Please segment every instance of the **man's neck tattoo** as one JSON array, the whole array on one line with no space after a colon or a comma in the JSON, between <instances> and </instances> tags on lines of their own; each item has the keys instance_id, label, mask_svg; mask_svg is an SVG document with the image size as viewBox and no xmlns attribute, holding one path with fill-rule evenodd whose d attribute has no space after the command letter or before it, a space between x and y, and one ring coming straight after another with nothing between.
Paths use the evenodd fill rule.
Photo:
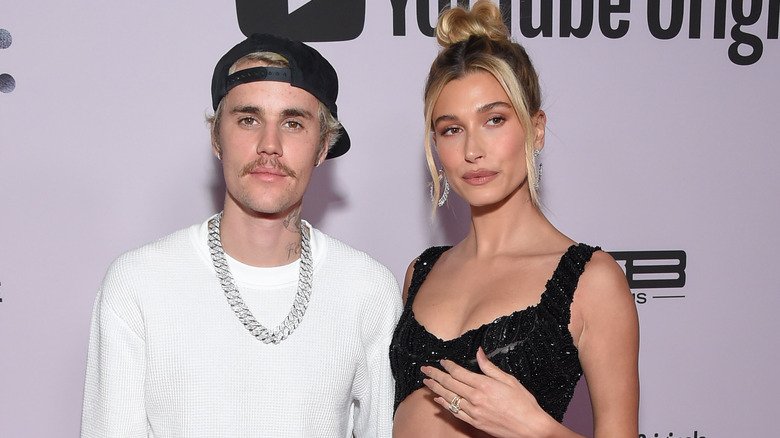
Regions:
<instances>
[{"instance_id":1,"label":"man's neck tattoo","mask_svg":"<svg viewBox=\"0 0 780 438\"><path fill-rule=\"evenodd\" d=\"M293 210L284 218L283 222L283 226L288 230L296 233L300 233L301 225L300 212L301 214L301 207L299 206Z\"/></svg>"},{"instance_id":2,"label":"man's neck tattoo","mask_svg":"<svg viewBox=\"0 0 780 438\"><path fill-rule=\"evenodd\" d=\"M290 261L294 260L298 258L300 254L300 244L296 242L292 242L287 245L287 260Z\"/></svg>"}]
</instances>

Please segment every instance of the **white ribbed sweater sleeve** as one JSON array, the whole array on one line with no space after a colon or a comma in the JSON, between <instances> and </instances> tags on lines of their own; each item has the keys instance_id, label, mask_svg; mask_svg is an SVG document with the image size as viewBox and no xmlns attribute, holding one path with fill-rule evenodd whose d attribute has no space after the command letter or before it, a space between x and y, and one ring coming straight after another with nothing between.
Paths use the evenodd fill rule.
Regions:
<instances>
[{"instance_id":1,"label":"white ribbed sweater sleeve","mask_svg":"<svg viewBox=\"0 0 780 438\"><path fill-rule=\"evenodd\" d=\"M145 438L148 434L148 425L144 403L145 355L145 343L141 331L132 327L105 299L102 290L98 295L94 306L89 345L82 423L91 426L83 430L82 437L89 438L134 437Z\"/></svg>"},{"instance_id":2,"label":"white ribbed sweater sleeve","mask_svg":"<svg viewBox=\"0 0 780 438\"><path fill-rule=\"evenodd\" d=\"M392 437L394 386L388 357L390 344L395 326L401 313L397 281L386 269L383 280L376 282L383 287L377 293L365 294L376 301L366 304L365 309L375 309L383 311L363 314L365 355L357 374L355 387L356 405L354 413L354 436L358 438L371 437Z\"/></svg>"}]
</instances>

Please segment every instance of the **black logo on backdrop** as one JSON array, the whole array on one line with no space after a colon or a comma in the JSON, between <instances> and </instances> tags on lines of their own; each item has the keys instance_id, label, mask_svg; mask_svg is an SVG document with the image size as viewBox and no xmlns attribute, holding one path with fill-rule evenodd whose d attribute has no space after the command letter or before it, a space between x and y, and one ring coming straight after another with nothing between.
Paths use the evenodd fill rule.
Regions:
<instances>
[{"instance_id":1,"label":"black logo on backdrop","mask_svg":"<svg viewBox=\"0 0 780 438\"><path fill-rule=\"evenodd\" d=\"M632 292L636 289L665 289L684 288L686 281L685 271L687 263L687 256L684 250L665 250L663 251L613 251L609 252L616 261L623 266L629 286L637 304L645 304L649 298L654 299L678 299L685 298L685 294L671 294L640 292Z\"/></svg>"},{"instance_id":2,"label":"black logo on backdrop","mask_svg":"<svg viewBox=\"0 0 780 438\"><path fill-rule=\"evenodd\" d=\"M647 8L647 21L644 26L651 36L659 40L666 40L678 38L701 39L703 23L712 30L711 37L716 40L726 39L727 32L731 42L728 49L728 58L736 65L750 65L759 61L763 54L765 41L761 38L764 34L767 40L778 40L778 29L780 25L780 0L767 0L768 6L765 10L763 0L648 0L634 3ZM554 36L555 27L560 38L587 38L595 31L610 39L625 38L631 27L631 0L559 0L520 0L515 11L511 0L498 0L507 28L512 29L512 21L517 20L521 34L526 38L544 37L549 38ZM460 6L468 6L469 0L412 0L416 5L415 9L419 31L425 35L432 37L437 16L431 16L431 3L436 2L439 11L449 8L453 2ZM406 17L408 0L390 0L392 7L393 35L400 36L406 35Z\"/></svg>"},{"instance_id":3,"label":"black logo on backdrop","mask_svg":"<svg viewBox=\"0 0 780 438\"><path fill-rule=\"evenodd\" d=\"M702 38L704 29L712 32L703 36L718 40L731 39L727 53L731 62L738 65L753 65L763 57L765 41L778 40L780 24L780 0L767 0L765 9L763 0L647 0L639 3L640 7L646 7L647 18L644 31L659 40L683 38L694 40ZM357 38L364 28L366 0L236 0L239 27L246 36L258 32L272 33L306 41L344 41ZM568 38L586 38L598 33L609 39L619 39L626 36L633 24L631 20L632 0L559 0L520 0L513 8L513 0L497 0L508 28L512 29L512 21L516 19L521 33L524 38L553 37ZM424 35L433 36L436 17L431 10L433 5L439 12L455 5L467 7L471 0L389 0L391 4L393 36L407 35L406 20L408 5L412 2L418 29Z\"/></svg>"},{"instance_id":4,"label":"black logo on backdrop","mask_svg":"<svg viewBox=\"0 0 780 438\"><path fill-rule=\"evenodd\" d=\"M236 0L236 4L239 26L243 34L248 36L254 33L269 33L307 42L330 41L344 41L354 39L362 33L364 26L366 0Z\"/></svg>"},{"instance_id":5,"label":"black logo on backdrop","mask_svg":"<svg viewBox=\"0 0 780 438\"><path fill-rule=\"evenodd\" d=\"M3 72L0 76L0 92L5 93L10 93L14 90L16 85L15 80L12 75ZM12 43L12 37L9 31L5 29L0 29L0 50L9 48ZM0 298L0 302L2 301Z\"/></svg>"},{"instance_id":6,"label":"black logo on backdrop","mask_svg":"<svg viewBox=\"0 0 780 438\"><path fill-rule=\"evenodd\" d=\"M676 434L673 432L668 432L668 434L661 434L657 433L649 434L641 433L637 436L640 438L707 438L706 435L699 434L698 430L694 430L692 434Z\"/></svg>"}]
</instances>

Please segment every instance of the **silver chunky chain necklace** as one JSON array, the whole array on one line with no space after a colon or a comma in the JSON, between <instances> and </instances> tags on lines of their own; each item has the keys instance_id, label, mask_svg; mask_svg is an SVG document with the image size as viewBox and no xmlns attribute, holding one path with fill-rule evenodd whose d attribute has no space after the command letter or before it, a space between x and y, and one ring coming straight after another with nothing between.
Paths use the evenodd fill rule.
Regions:
<instances>
[{"instance_id":1,"label":"silver chunky chain necklace","mask_svg":"<svg viewBox=\"0 0 780 438\"><path fill-rule=\"evenodd\" d=\"M313 266L310 245L309 229L301 224L301 252L297 293L291 309L284 321L271 332L256 320L244 302L235 284L227 263L220 236L220 224L223 212L208 221L208 243L212 260L216 273L229 304L238 318L251 334L261 341L267 344L278 344L289 336L298 326L307 308L312 290Z\"/></svg>"}]
</instances>

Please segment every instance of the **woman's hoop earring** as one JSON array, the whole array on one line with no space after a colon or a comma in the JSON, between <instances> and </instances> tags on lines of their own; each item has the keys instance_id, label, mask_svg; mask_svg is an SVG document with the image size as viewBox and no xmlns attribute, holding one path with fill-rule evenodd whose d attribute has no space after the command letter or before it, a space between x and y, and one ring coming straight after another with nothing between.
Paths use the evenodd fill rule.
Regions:
<instances>
[{"instance_id":1,"label":"woman's hoop earring","mask_svg":"<svg viewBox=\"0 0 780 438\"><path fill-rule=\"evenodd\" d=\"M440 187L443 187L441 193L440 197L437 203L437 207L442 207L447 200L450 189L450 187L446 176L441 169L438 172L438 176ZM430 197L433 203L434 200L433 185L432 182L430 185Z\"/></svg>"},{"instance_id":2,"label":"woman's hoop earring","mask_svg":"<svg viewBox=\"0 0 780 438\"><path fill-rule=\"evenodd\" d=\"M539 149L533 149L533 162L536 167L536 173L534 182L533 186L535 190L539 190L540 186L540 182L542 173L542 164L540 160L538 160L539 154L540 156L541 150Z\"/></svg>"}]
</instances>

